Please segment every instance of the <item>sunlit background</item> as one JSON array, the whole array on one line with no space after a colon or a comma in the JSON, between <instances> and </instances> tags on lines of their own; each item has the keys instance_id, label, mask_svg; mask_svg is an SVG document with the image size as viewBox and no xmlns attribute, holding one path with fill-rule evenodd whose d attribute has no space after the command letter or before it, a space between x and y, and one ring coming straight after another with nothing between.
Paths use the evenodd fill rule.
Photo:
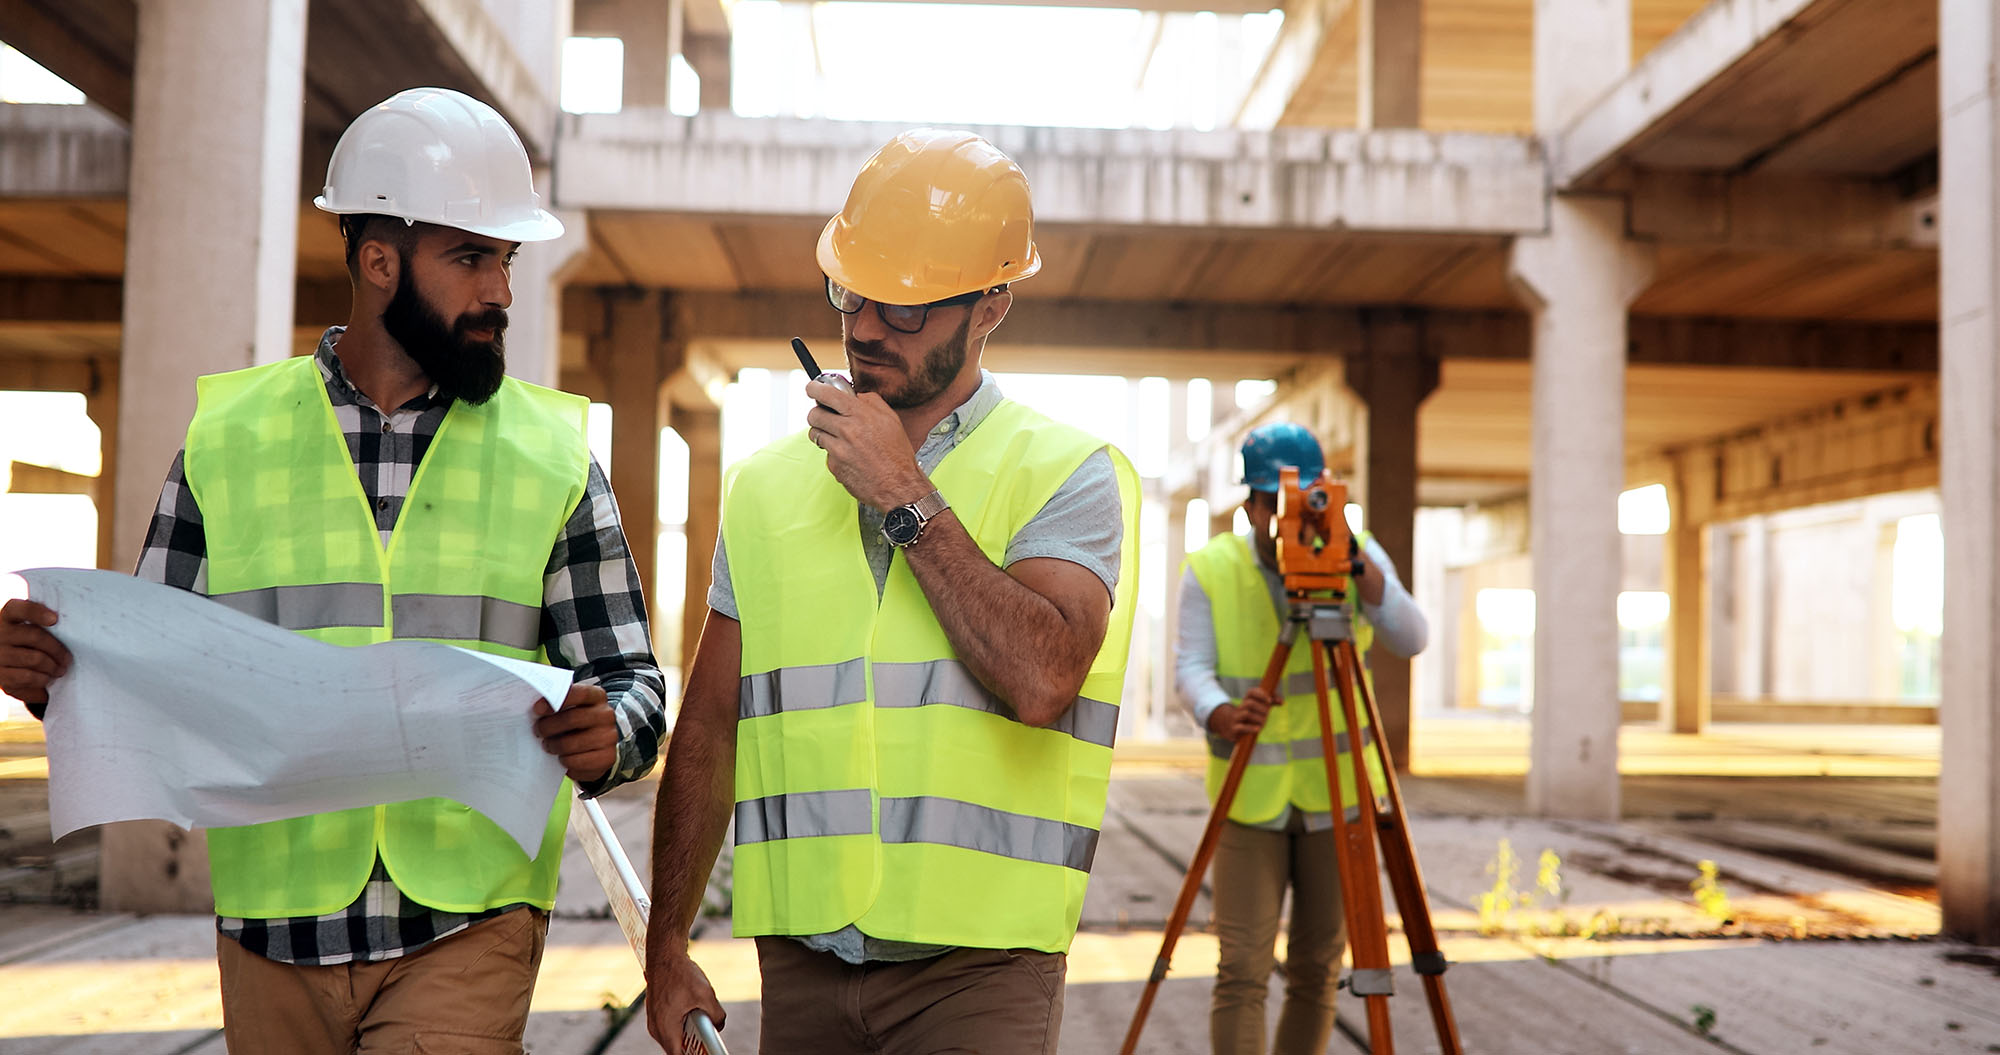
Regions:
<instances>
[{"instance_id":1,"label":"sunlit background","mask_svg":"<svg viewBox=\"0 0 2000 1055\"><path fill-rule=\"evenodd\" d=\"M1278 38L1284 14L1157 13L1123 9L888 3L820 4L741 0L731 7L731 110L740 115L898 122L1207 130L1241 123L1252 80ZM1718 669L1718 692L1740 681L1774 698L1887 700L1933 704L1938 697L1943 553L1934 491L1800 510L1717 527L1711 545L1764 545L1769 586L1761 617L1776 622L1769 638L1748 642L1746 670ZM1460 642L1476 655L1457 672L1427 654L1415 663L1413 698L1423 712L1522 713L1532 707L1535 600L1524 566L1472 574ZM1162 379L1001 374L1007 394L1120 445L1150 481L1167 471L1167 382ZM1670 605L1658 576L1660 535L1667 530L1667 495L1658 485L1629 490L1618 503L1630 581L1618 599L1621 698L1629 703L1657 703L1664 688ZM99 436L78 395L0 392L0 475L17 465L61 471L37 491L76 491L99 470ZM94 501L85 493L3 493L0 497L0 569L95 562ZM1826 613L1813 609L1828 567L1788 567L1786 553L1825 552L1802 542L1861 523L1880 533L1877 577L1887 585L1883 612ZM747 369L728 386L722 409L724 464L802 425L804 375ZM685 569L687 446L669 428L662 434L660 534L653 597L659 641L677 644ZM574 114L620 110L623 45L619 39L578 36L562 48L560 106ZM1134 656L1157 652L1169 602L1163 508L1150 499L1142 513L1141 606ZM0 101L81 104L84 95L16 51L0 44ZM1785 616L1863 619L1890 658L1870 664L1824 651ZM1473 526L1462 509L1424 509L1418 517L1418 567L1442 572ZM669 96L676 113L693 114L700 78L678 54L672 61ZM1276 387L1269 378L1218 378L1245 408L1259 406ZM1208 433L1209 380L1190 383L1188 443ZM1211 511L1198 499L1187 508L1186 549L1207 541ZM591 440L599 460L609 465L610 407L593 406ZM1428 583L1418 597L1438 619L1444 596ZM667 643L660 658L674 676L679 660ZM1744 634L1725 620L1715 634Z\"/></svg>"}]
</instances>

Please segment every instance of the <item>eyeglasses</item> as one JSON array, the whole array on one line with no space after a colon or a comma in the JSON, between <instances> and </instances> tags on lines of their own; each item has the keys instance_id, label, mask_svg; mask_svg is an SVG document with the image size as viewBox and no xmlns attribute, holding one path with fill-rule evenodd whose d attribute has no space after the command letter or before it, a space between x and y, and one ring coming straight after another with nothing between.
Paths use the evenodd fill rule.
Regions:
<instances>
[{"instance_id":1,"label":"eyeglasses","mask_svg":"<svg viewBox=\"0 0 2000 1055\"><path fill-rule=\"evenodd\" d=\"M920 332L924 328L930 309L974 303L994 290L978 290L927 303L912 305L897 305L874 302L878 316L887 327L900 333L913 334ZM847 289L828 277L826 281L827 297L834 308L846 315L855 315L869 301L859 294Z\"/></svg>"}]
</instances>

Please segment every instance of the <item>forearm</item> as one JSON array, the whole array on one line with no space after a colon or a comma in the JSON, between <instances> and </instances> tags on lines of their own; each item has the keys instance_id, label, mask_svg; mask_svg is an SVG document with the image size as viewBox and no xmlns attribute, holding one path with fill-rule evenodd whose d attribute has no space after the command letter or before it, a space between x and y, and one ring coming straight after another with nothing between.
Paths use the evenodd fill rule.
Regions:
<instances>
[{"instance_id":1,"label":"forearm","mask_svg":"<svg viewBox=\"0 0 2000 1055\"><path fill-rule=\"evenodd\" d=\"M647 948L669 955L683 951L727 829L733 805L738 687L740 682L740 626L733 620L711 613L705 626L667 754L655 811L652 859L652 910Z\"/></svg>"},{"instance_id":2,"label":"forearm","mask_svg":"<svg viewBox=\"0 0 2000 1055\"><path fill-rule=\"evenodd\" d=\"M1067 614L1053 601L989 561L953 513L947 510L928 525L922 538L903 552L957 657L985 687L1013 707L1021 721L1042 727L1058 720L1075 699L1103 637L1104 622Z\"/></svg>"},{"instance_id":3,"label":"forearm","mask_svg":"<svg viewBox=\"0 0 2000 1055\"><path fill-rule=\"evenodd\" d=\"M1361 590L1362 612L1374 629L1376 642L1397 656L1408 658L1420 653L1427 645L1428 627L1426 617L1401 582L1393 562L1372 538L1364 555L1369 564L1369 582L1363 582Z\"/></svg>"},{"instance_id":4,"label":"forearm","mask_svg":"<svg viewBox=\"0 0 2000 1055\"><path fill-rule=\"evenodd\" d=\"M1232 701L1232 696L1220 683L1217 673L1217 647L1210 601L1193 572L1184 572L1180 585L1175 659L1175 683L1178 694L1199 728L1207 729L1211 714L1219 707Z\"/></svg>"},{"instance_id":5,"label":"forearm","mask_svg":"<svg viewBox=\"0 0 2000 1055\"><path fill-rule=\"evenodd\" d=\"M647 947L675 953L684 950L701 905L707 882L726 835L733 804L735 731L732 722L726 730L682 722L671 737L655 809L652 863L653 902Z\"/></svg>"}]
</instances>

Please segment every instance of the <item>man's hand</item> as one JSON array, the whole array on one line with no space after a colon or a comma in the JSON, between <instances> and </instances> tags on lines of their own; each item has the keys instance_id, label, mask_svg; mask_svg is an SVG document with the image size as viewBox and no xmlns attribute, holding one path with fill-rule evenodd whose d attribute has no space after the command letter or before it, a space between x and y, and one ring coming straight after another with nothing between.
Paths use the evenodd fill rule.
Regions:
<instances>
[{"instance_id":1,"label":"man's hand","mask_svg":"<svg viewBox=\"0 0 2000 1055\"><path fill-rule=\"evenodd\" d=\"M807 415L811 440L826 451L829 471L858 500L882 512L919 500L935 489L918 465L902 421L877 393L855 394L813 380L806 385L806 394L818 403Z\"/></svg>"},{"instance_id":2,"label":"man's hand","mask_svg":"<svg viewBox=\"0 0 2000 1055\"><path fill-rule=\"evenodd\" d=\"M653 1038L667 1052L700 1051L699 1043L689 1046L685 1019L695 1010L704 1010L719 1031L724 1025L725 1013L705 974L683 949L650 956L645 973L648 1028Z\"/></svg>"},{"instance_id":3,"label":"man's hand","mask_svg":"<svg viewBox=\"0 0 2000 1055\"><path fill-rule=\"evenodd\" d=\"M0 606L0 690L29 705L38 718L49 699L48 689L51 682L69 672L71 654L48 629L58 622L57 614L46 606L24 599L13 599Z\"/></svg>"},{"instance_id":4,"label":"man's hand","mask_svg":"<svg viewBox=\"0 0 2000 1055\"><path fill-rule=\"evenodd\" d=\"M587 685L572 685L560 710L553 709L545 699L535 702L533 730L547 752L557 756L571 779L581 785L604 779L616 764L619 732L614 712L609 708L607 696L601 687Z\"/></svg>"},{"instance_id":5,"label":"man's hand","mask_svg":"<svg viewBox=\"0 0 2000 1055\"><path fill-rule=\"evenodd\" d=\"M1211 713L1208 722L1209 731L1228 740L1238 740L1244 737L1257 735L1265 724L1271 707L1283 703L1266 693L1261 686L1251 688L1241 703L1222 704Z\"/></svg>"}]
</instances>

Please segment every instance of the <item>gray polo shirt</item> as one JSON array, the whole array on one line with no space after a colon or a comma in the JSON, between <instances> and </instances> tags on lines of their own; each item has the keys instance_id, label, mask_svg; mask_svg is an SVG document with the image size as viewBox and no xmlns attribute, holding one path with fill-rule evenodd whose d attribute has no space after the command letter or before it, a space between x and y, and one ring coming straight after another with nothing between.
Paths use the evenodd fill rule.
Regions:
<instances>
[{"instance_id":1,"label":"gray polo shirt","mask_svg":"<svg viewBox=\"0 0 2000 1055\"><path fill-rule=\"evenodd\" d=\"M1032 558L1057 558L1077 564L1094 573L1115 596L1124 528L1115 470L1109 454L1102 448L1088 456L1044 506L1008 543L1002 567ZM990 372L982 371L980 386L971 397L934 427L917 453L918 466L928 474L999 405L1003 398ZM851 925L835 933L800 937L796 939L816 951L831 952L847 963L915 960L950 951L950 947L890 941L870 937ZM865 504L859 504L859 534L880 598L895 550L880 533L884 515ZM723 540L718 535L707 602L713 611L733 619L739 618Z\"/></svg>"}]
</instances>

